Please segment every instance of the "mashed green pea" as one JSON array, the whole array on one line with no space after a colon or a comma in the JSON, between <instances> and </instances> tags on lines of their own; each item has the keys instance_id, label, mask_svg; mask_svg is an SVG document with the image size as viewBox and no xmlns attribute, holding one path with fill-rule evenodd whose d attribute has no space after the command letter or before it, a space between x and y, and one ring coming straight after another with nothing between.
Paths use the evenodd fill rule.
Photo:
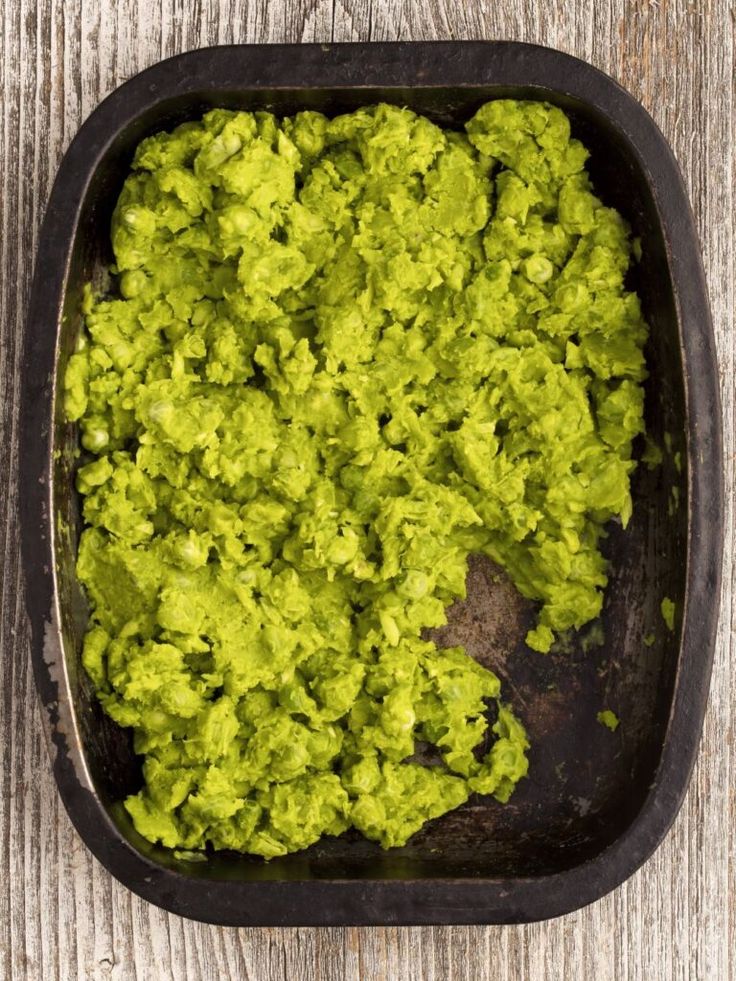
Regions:
<instances>
[{"instance_id":1,"label":"mashed green pea","mask_svg":"<svg viewBox=\"0 0 736 981\"><path fill-rule=\"evenodd\" d=\"M112 233L118 296L86 296L84 336L66 372L66 414L79 423L87 460L77 473L86 526L79 545L78 571L92 608L82 659L108 715L132 731L143 762L144 788L125 803L140 834L186 853L209 845L274 857L354 827L386 847L404 844L422 825L480 792L505 801L527 769L525 730L501 699L499 680L459 648L439 649L425 631L445 624L447 606L465 593L467 555L481 552L504 568L523 595L539 602L538 622L526 640L535 651L548 651L557 632L579 627L599 615L607 568L599 548L607 521L631 515L632 438L642 431L643 322L637 297L623 286L631 249L626 223L595 196L584 167L587 154L562 111L542 103L501 100L484 105L461 133L446 131L410 111L381 104L330 120L310 111L280 121L268 113L218 111L142 142L115 209ZM423 765L416 752L427 743L436 750L436 765Z\"/></svg>"},{"instance_id":2,"label":"mashed green pea","mask_svg":"<svg viewBox=\"0 0 736 981\"><path fill-rule=\"evenodd\" d=\"M605 709L598 712L596 717L598 722L607 728L614 733L620 724L620 720L616 714L610 709Z\"/></svg>"}]
</instances>

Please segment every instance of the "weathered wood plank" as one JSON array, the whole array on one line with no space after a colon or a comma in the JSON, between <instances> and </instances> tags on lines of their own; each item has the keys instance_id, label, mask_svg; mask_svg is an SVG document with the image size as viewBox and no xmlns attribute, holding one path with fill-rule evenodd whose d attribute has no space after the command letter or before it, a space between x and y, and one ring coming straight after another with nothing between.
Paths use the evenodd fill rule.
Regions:
<instances>
[{"instance_id":1,"label":"weathered wood plank","mask_svg":"<svg viewBox=\"0 0 736 981\"><path fill-rule=\"evenodd\" d=\"M725 981L736 976L736 799L734 795L734 547L734 196L734 7L725 0L600 0L588 4L546 0L455 2L451 0L152 0L6 0L2 7L2 74L0 148L0 552L3 562L0 634L4 682L0 696L0 977L126 979L315 978L520 979L695 979ZM670 140L685 174L703 244L719 349L726 440L728 512L723 610L711 697L700 758L685 806L665 844L635 877L599 904L554 922L515 928L450 928L314 930L224 930L183 921L143 903L114 882L80 844L58 802L44 748L28 662L27 630L20 600L16 482L20 339L36 238L49 187L60 157L84 117L121 81L160 58L200 45L236 42L510 37L549 44L587 59L615 76L646 105Z\"/></svg>"}]
</instances>

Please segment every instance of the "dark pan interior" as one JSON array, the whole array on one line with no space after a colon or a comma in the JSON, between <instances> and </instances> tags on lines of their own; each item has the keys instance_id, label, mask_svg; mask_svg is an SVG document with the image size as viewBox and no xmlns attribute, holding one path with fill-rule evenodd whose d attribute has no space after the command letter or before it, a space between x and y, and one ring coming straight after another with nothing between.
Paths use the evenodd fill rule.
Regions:
<instances>
[{"instance_id":1,"label":"dark pan interior","mask_svg":"<svg viewBox=\"0 0 736 981\"><path fill-rule=\"evenodd\" d=\"M627 530L612 525L605 549L612 568L602 620L604 642L598 646L589 627L565 639L557 652L544 656L528 650L522 642L534 610L498 572L481 560L471 562L468 600L454 608L438 640L460 644L501 675L505 693L526 725L531 741L530 772L505 807L481 797L425 827L405 848L384 852L355 833L323 840L305 852L268 862L224 852L196 865L178 860L166 849L151 846L136 834L118 801L140 786L140 767L132 752L129 733L121 731L102 712L78 660L86 617L84 601L73 571L79 524L79 503L73 488L77 431L64 423L57 404L54 440L57 565L68 672L88 766L100 798L127 840L156 863L189 875L219 880L516 877L559 873L594 857L623 834L642 806L655 777L671 706L676 674L679 622L674 633L667 632L658 607L666 594L682 609L686 574L687 490L683 375L673 288L655 202L639 161L601 112L540 89L472 86L456 88L281 90L251 94L211 91L197 99L162 101L119 135L103 157L85 197L70 266L58 371L61 377L80 328L80 292L85 282L103 283L111 257L108 235L111 213L138 140L216 106L272 110L282 116L308 107L334 114L381 100L409 106L446 126L460 127L485 100L498 97L547 98L570 112L574 131L593 152L589 165L598 195L623 213L642 242L643 258L631 276L631 286L639 291L650 327L646 412L647 430L660 447L669 433L672 450L654 471L640 465L633 479L634 515ZM611 707L622 721L615 734L596 722L597 711ZM673 465L676 451L681 452L682 473ZM651 648L642 643L649 631L656 636ZM674 506L673 487L679 488L679 506Z\"/></svg>"}]
</instances>

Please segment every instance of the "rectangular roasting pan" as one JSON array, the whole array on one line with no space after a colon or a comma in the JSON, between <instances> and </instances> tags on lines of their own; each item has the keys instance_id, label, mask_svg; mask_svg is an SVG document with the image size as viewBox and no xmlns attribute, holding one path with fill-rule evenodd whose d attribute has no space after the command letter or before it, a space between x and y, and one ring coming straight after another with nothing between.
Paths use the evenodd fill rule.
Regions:
<instances>
[{"instance_id":1,"label":"rectangular roasting pan","mask_svg":"<svg viewBox=\"0 0 736 981\"><path fill-rule=\"evenodd\" d=\"M227 925L461 924L516 923L558 916L597 899L629 877L660 843L682 803L698 746L708 690L718 610L723 518L720 412L714 341L698 244L682 180L669 147L647 112L611 79L589 65L555 50L505 41L216 47L180 55L149 68L113 92L85 122L62 161L41 232L25 338L21 470L22 547L34 669L54 772L65 807L86 845L111 873L143 898L186 917ZM626 532L613 525L605 546L612 568L602 620L605 642L585 652L585 628L562 652L541 656L523 647L534 609L480 560L471 562L468 601L453 608L443 639L461 644L498 673L531 738L530 771L506 806L478 798L431 824L401 849L385 852L355 833L323 840L304 852L269 861L222 852L201 863L186 862L138 837L119 801L140 786L140 771L129 736L103 715L79 660L86 613L74 566L80 519L74 480L76 428L64 422L59 387L81 326L80 298L85 282L100 282L112 259L109 240L110 215L139 140L218 106L289 113L308 107L332 115L382 100L409 107L444 125L459 128L486 100L501 97L543 99L563 107L592 154L589 166L598 195L625 215L642 244L642 259L632 276L652 332L647 346L646 423L656 444L672 443L660 467L638 467L633 480L634 516ZM664 595L676 601L675 631L667 631L658 608ZM614 734L595 721L601 708L612 708L623 721ZM652 647L642 642L650 630L657 636Z\"/></svg>"}]
</instances>

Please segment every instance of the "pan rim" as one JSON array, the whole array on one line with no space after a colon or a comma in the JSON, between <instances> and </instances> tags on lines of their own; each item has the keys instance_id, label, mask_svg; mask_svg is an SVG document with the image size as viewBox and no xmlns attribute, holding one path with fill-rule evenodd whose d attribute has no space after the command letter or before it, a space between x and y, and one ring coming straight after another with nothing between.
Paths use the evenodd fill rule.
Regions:
<instances>
[{"instance_id":1,"label":"pan rim","mask_svg":"<svg viewBox=\"0 0 736 981\"><path fill-rule=\"evenodd\" d=\"M112 92L85 121L62 159L41 230L24 341L21 431L21 541L34 671L57 785L70 818L90 850L121 882L149 901L186 917L226 925L311 925L519 923L559 916L596 900L626 880L650 856L666 834L684 799L702 731L718 621L724 520L721 415L715 345L697 236L682 178L669 146L647 111L617 83L587 63L553 49L516 42L484 41L218 46L180 54L151 66ZM223 92L236 85L241 90L522 87L565 95L607 115L638 158L654 193L671 265L684 374L689 470L686 594L670 720L653 786L627 831L595 857L566 871L540 877L249 881L208 881L164 868L143 856L120 833L96 796L85 762L72 709L60 630L53 510L53 419L60 326L71 253L81 205L98 162L120 132L144 112L167 100Z\"/></svg>"}]
</instances>

